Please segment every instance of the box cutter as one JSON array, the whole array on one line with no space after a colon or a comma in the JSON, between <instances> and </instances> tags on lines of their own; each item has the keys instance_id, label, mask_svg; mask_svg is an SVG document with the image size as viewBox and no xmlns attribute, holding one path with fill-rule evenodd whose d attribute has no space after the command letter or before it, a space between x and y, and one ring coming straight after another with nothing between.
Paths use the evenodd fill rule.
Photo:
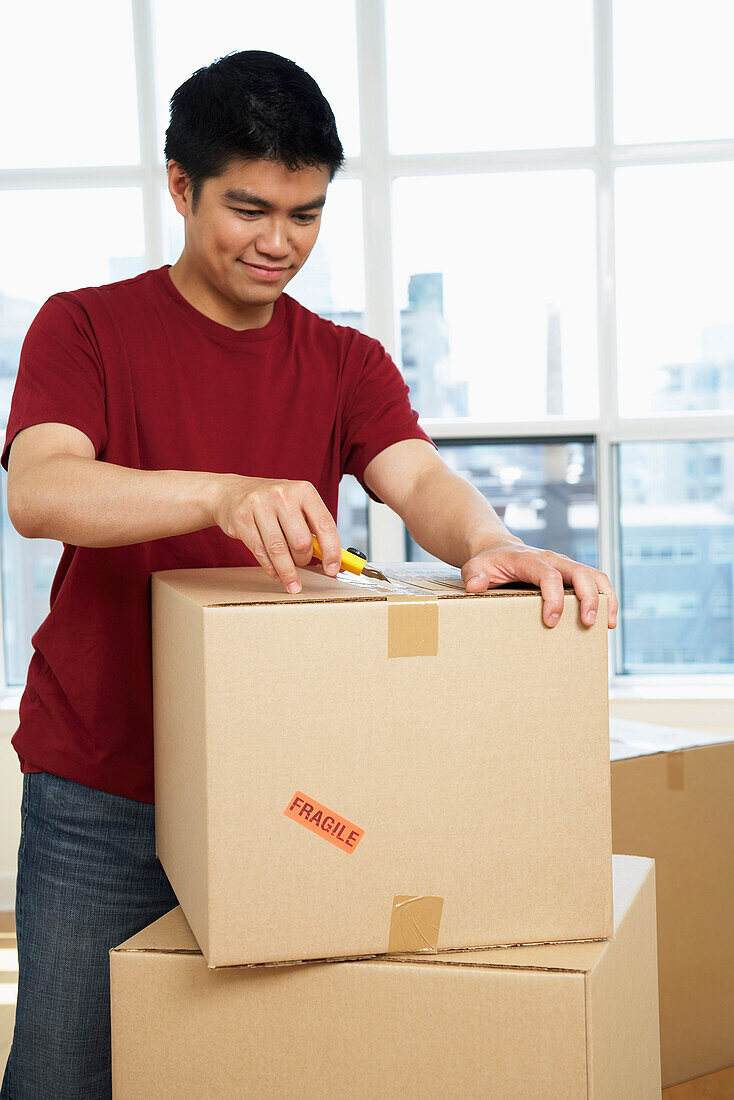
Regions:
<instances>
[{"instance_id":1,"label":"box cutter","mask_svg":"<svg viewBox=\"0 0 734 1100\"><path fill-rule=\"evenodd\" d=\"M389 579L381 572L368 564L366 555L353 547L341 550L341 570L345 570L358 576L364 576L390 583ZM322 552L315 536L313 540L314 555L322 561Z\"/></svg>"}]
</instances>

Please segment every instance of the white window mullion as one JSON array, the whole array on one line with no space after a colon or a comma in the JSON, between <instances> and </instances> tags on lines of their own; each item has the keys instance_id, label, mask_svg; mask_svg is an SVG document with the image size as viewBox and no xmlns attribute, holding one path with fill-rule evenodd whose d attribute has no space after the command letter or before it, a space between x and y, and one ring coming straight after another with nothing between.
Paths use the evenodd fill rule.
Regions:
<instances>
[{"instance_id":1,"label":"white window mullion","mask_svg":"<svg viewBox=\"0 0 734 1100\"><path fill-rule=\"evenodd\" d=\"M396 357L399 339L394 304L392 249L391 183L388 159L387 61L386 54L384 0L356 0L357 46L360 106L361 160L363 167L363 225L365 268L365 331L382 343L390 354ZM388 508L368 499L369 557L377 561L400 561L404 559L404 526L398 516Z\"/></svg>"},{"instance_id":2,"label":"white window mullion","mask_svg":"<svg viewBox=\"0 0 734 1100\"><path fill-rule=\"evenodd\" d=\"M602 442L607 465L607 476L606 481L608 498L605 510L610 538L609 552L610 556L610 568L604 570L609 576L620 603L620 607L617 618L617 626L610 638L610 668L611 686L619 679L623 665L623 641L624 625L621 612L622 582L621 529L621 500L619 480L619 452L611 437Z\"/></svg>"},{"instance_id":3,"label":"white window mullion","mask_svg":"<svg viewBox=\"0 0 734 1100\"><path fill-rule=\"evenodd\" d=\"M363 220L365 271L365 330L384 345L390 354L395 354L396 345L393 307L391 203L387 140L388 111L387 106L387 72L383 0L357 0L356 9L361 147L361 161L363 165Z\"/></svg>"},{"instance_id":4,"label":"white window mullion","mask_svg":"<svg viewBox=\"0 0 734 1100\"><path fill-rule=\"evenodd\" d=\"M120 165L122 166L64 167L26 169L0 169L0 190L52 190L139 186L142 181L142 170L140 165Z\"/></svg>"},{"instance_id":5,"label":"white window mullion","mask_svg":"<svg viewBox=\"0 0 734 1100\"><path fill-rule=\"evenodd\" d=\"M620 591L620 576L618 546L618 503L612 433L618 421L618 400L616 346L614 171L610 157L613 146L613 24L611 0L594 0L594 94L595 136L598 159L596 169L597 339L599 428L596 438L596 473L599 523L598 532L598 567L609 576L616 593ZM610 679L617 673L621 661L620 626L609 636L609 665Z\"/></svg>"},{"instance_id":6,"label":"white window mullion","mask_svg":"<svg viewBox=\"0 0 734 1100\"><path fill-rule=\"evenodd\" d=\"M132 7L140 148L143 176L143 203L145 254L145 267L160 267L164 263L163 232L160 187L162 181L157 144L157 102L155 90L155 77L153 39L154 35L152 5L152 0L132 0Z\"/></svg>"},{"instance_id":7,"label":"white window mullion","mask_svg":"<svg viewBox=\"0 0 734 1100\"><path fill-rule=\"evenodd\" d=\"M420 424L428 434L436 440L457 440L468 442L489 440L526 439L529 443L539 437L572 437L596 434L600 425L597 419L585 420L574 420L567 418L558 417L534 421L483 421L467 418L421 418Z\"/></svg>"}]
</instances>

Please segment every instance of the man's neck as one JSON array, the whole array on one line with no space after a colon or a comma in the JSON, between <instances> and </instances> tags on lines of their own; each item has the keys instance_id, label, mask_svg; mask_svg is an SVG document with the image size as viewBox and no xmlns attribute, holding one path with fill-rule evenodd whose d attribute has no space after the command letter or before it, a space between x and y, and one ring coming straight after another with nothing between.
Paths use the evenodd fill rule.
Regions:
<instances>
[{"instance_id":1,"label":"man's neck","mask_svg":"<svg viewBox=\"0 0 734 1100\"><path fill-rule=\"evenodd\" d=\"M175 287L191 306L211 320L237 331L242 331L265 327L273 317L274 303L267 303L263 305L243 305L238 308L231 302L225 299L197 275L184 260L182 255L177 262L168 269L168 274Z\"/></svg>"}]
</instances>

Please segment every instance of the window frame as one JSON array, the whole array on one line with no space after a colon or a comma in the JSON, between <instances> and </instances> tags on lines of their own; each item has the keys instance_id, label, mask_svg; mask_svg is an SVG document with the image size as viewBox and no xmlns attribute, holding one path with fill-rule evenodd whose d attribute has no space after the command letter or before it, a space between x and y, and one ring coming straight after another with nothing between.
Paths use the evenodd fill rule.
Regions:
<instances>
[{"instance_id":1,"label":"window frame","mask_svg":"<svg viewBox=\"0 0 734 1100\"><path fill-rule=\"evenodd\" d=\"M621 588L617 444L630 441L677 440L692 441L731 437L731 412L676 414L622 418L619 413L617 371L615 269L615 170L621 167L723 162L734 160L734 140L615 145L613 139L613 0L593 0L594 97L595 141L590 147L578 148L438 154L391 155L388 145L387 77L384 0L357 0L362 159L350 162L349 170L360 173L364 186L366 287L365 328L395 354L400 345L399 312L395 304L392 247L392 184L398 177L473 174L494 172L590 169L595 177L597 269L597 359L599 416L582 420L558 417L522 422L421 417L421 424L436 441L480 442L487 439L537 440L591 435L595 439L599 514L599 568L608 574L618 594ZM610 633L610 693L613 698L671 699L676 698L734 698L734 676L727 674L621 675L623 626L621 615L616 630ZM404 525L393 512L369 499L370 554L374 560L398 560L404 551Z\"/></svg>"},{"instance_id":2,"label":"window frame","mask_svg":"<svg viewBox=\"0 0 734 1100\"><path fill-rule=\"evenodd\" d=\"M734 139L616 146L613 141L613 0L592 0L595 142L590 147L465 153L394 155L388 148L387 65L385 34L385 0L355 0L361 154L348 160L339 178L362 182L365 273L365 331L381 341L394 358L401 344L394 286L392 186L397 177L501 172L589 169L594 173L596 198L597 322L599 417L583 421L554 417L536 421L514 422L468 419L421 419L422 426L436 440L477 441L509 438L531 441L581 435L595 438L599 509L599 565L620 592L617 444L630 441L732 439L732 413L661 414L651 417L621 418L618 407L616 331L614 182L616 168L637 166L734 162ZM146 268L161 266L165 262L160 188L165 179L162 151L158 149L155 87L154 0L131 0L141 161L138 165L0 170L0 190L135 186L142 190ZM734 699L734 677L726 674L620 675L623 623L610 636L610 692L619 699ZM368 499L369 555L375 561L401 560L404 554L404 527L398 515ZM15 710L21 691L5 686L4 641L0 653L0 710Z\"/></svg>"}]
</instances>

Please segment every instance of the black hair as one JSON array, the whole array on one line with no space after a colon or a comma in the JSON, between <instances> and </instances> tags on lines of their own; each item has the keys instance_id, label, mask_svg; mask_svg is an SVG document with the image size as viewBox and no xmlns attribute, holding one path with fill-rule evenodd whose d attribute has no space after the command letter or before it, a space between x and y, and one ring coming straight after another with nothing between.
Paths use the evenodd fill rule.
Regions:
<instances>
[{"instance_id":1,"label":"black hair","mask_svg":"<svg viewBox=\"0 0 734 1100\"><path fill-rule=\"evenodd\" d=\"M235 158L247 161L267 159L280 162L291 170L306 167L328 167L331 181L344 162L344 154L331 108L314 79L291 60L267 51L248 50L230 53L193 73L172 95L170 121L165 138L164 159L177 161L192 185L192 208L195 212L205 179L221 175Z\"/></svg>"}]
</instances>

